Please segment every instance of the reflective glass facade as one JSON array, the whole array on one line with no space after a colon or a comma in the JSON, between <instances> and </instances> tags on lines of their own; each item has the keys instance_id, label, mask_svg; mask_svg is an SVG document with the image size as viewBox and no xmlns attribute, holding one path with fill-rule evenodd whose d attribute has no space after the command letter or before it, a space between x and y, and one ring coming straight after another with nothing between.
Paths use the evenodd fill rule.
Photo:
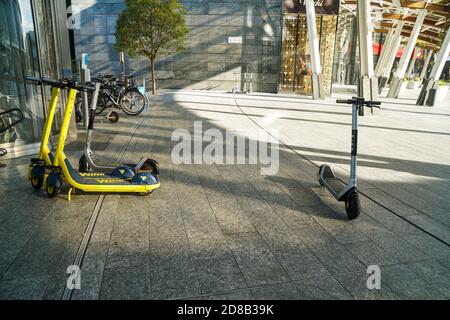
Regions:
<instances>
[{"instance_id":1,"label":"reflective glass facade","mask_svg":"<svg viewBox=\"0 0 450 320\"><path fill-rule=\"evenodd\" d=\"M68 37L67 28L61 24L66 21L65 5L62 1L48 0L41 1L19 0L0 0L0 112L16 108L21 109L26 119L20 124L0 135L0 147L8 149L10 157L25 155L36 151L45 118L49 95L49 88L38 88L34 85L26 82L23 77L30 75L57 78L70 73L70 54L68 55L61 48L68 47ZM60 107L54 129L55 135L58 131L61 117L61 109ZM56 20L57 13L62 14L63 21ZM64 96L59 103L64 105Z\"/></svg>"}]
</instances>

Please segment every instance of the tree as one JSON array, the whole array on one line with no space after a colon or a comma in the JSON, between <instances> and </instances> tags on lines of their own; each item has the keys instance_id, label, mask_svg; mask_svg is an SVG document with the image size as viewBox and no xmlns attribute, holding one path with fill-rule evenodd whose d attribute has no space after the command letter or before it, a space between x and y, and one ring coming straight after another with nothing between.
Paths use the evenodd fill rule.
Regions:
<instances>
[{"instance_id":1,"label":"tree","mask_svg":"<svg viewBox=\"0 0 450 320\"><path fill-rule=\"evenodd\" d=\"M120 14L118 18L116 32L116 50L125 52L131 57L143 56L149 59L151 64L152 80L152 93L156 95L156 72L155 64L156 58L160 55L169 55L183 50L183 44L188 31L185 24L184 15L186 12L186 8L175 0L125 0L126 7Z\"/></svg>"}]
</instances>

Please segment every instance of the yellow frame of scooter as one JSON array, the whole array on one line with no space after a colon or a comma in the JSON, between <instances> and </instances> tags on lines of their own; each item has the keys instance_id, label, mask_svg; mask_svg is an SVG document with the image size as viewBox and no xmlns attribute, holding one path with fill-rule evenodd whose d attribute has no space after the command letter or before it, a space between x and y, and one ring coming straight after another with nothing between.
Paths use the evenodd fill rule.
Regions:
<instances>
[{"instance_id":1,"label":"yellow frame of scooter","mask_svg":"<svg viewBox=\"0 0 450 320\"><path fill-rule=\"evenodd\" d=\"M59 136L57 148L53 165L55 167L60 167L62 170L64 180L74 188L87 192L96 192L119 193L148 193L160 187L160 183L152 185L141 185L137 184L121 185L108 184L102 185L92 185L82 184L75 181L70 174L70 172L65 162L67 158L64 152L65 142L68 134L69 126L75 103L77 93L77 89L70 88L67 103ZM100 179L107 175L98 173L91 173L94 178L97 174ZM108 178L104 180L112 181L117 180L123 181L123 179Z\"/></svg>"},{"instance_id":2,"label":"yellow frame of scooter","mask_svg":"<svg viewBox=\"0 0 450 320\"><path fill-rule=\"evenodd\" d=\"M44 126L44 128L41 140L40 150L38 155L38 159L45 161L45 164L51 166L53 161L50 157L51 151L48 145L49 143L52 128L60 94L61 89L57 87L52 87L52 93L49 105L48 114ZM28 177L31 181L31 176L32 166L30 166ZM44 186L45 184L45 179L44 180Z\"/></svg>"}]
</instances>

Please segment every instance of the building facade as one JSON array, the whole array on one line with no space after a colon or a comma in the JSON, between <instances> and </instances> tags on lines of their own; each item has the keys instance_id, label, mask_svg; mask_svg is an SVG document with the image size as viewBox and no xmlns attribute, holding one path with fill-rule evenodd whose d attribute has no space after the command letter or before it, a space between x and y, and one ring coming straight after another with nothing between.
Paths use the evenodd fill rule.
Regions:
<instances>
[{"instance_id":1,"label":"building facade","mask_svg":"<svg viewBox=\"0 0 450 320\"><path fill-rule=\"evenodd\" d=\"M183 88L203 90L224 90L229 91L233 88L272 93L280 92L310 94L311 90L311 71L304 2L295 0L180 0L187 10L186 23L189 29L189 34L185 43L186 51L167 57L160 57L157 61L158 84L160 88ZM92 73L120 73L119 56L115 49L115 27L118 14L125 8L122 0L72 0L72 6L77 8L79 28L74 30L74 41L77 60L83 52L89 54L90 68ZM339 0L329 0L316 2L318 32L320 36L321 57L326 90L331 91L336 30L339 11ZM147 60L127 60L127 66L137 72L138 76L150 79L150 66Z\"/></svg>"},{"instance_id":2,"label":"building facade","mask_svg":"<svg viewBox=\"0 0 450 320\"><path fill-rule=\"evenodd\" d=\"M0 112L16 108L20 108L24 114L25 120L15 127L0 135L0 148L5 148L8 152L8 157L15 157L34 153L38 150L50 92L50 88L39 88L25 81L25 76L60 78L64 76L71 77L71 66L69 41L66 23L66 2L55 0L32 1L28 0L0 0ZM53 130L54 135L58 134L62 111L65 100L63 95L60 100L61 107L58 112Z\"/></svg>"}]
</instances>

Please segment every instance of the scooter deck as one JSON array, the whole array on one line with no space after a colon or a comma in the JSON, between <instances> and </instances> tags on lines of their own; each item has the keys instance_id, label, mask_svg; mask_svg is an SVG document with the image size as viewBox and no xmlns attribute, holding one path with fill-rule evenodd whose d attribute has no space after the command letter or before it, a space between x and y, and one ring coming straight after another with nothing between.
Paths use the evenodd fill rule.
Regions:
<instances>
[{"instance_id":1,"label":"scooter deck","mask_svg":"<svg viewBox=\"0 0 450 320\"><path fill-rule=\"evenodd\" d=\"M72 179L77 183L81 185L98 186L140 186L145 185L145 183L141 184L133 183L130 181L119 178L106 173L96 172L84 173L80 173L72 167L68 159L65 159L64 162L67 168ZM153 184L147 184L150 185L155 185Z\"/></svg>"},{"instance_id":2,"label":"scooter deck","mask_svg":"<svg viewBox=\"0 0 450 320\"><path fill-rule=\"evenodd\" d=\"M334 197L339 201L345 201L346 197L345 196L350 188L349 186L345 186L340 180L338 180L333 171L331 167L327 165L324 165L323 170L320 174L320 178L321 182Z\"/></svg>"}]
</instances>

